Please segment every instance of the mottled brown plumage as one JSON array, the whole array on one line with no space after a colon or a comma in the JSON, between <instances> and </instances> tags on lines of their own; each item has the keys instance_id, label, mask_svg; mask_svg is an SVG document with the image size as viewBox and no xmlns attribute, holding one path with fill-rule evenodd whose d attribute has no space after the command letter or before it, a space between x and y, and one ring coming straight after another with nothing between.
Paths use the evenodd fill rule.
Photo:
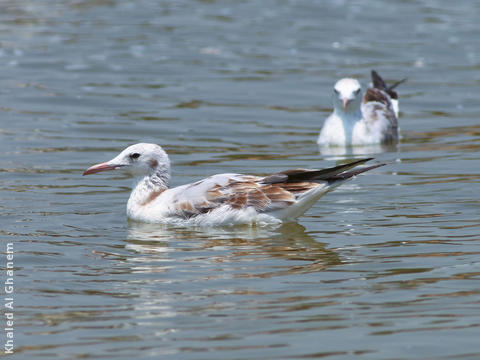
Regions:
<instances>
[{"instance_id":1,"label":"mottled brown plumage","mask_svg":"<svg viewBox=\"0 0 480 360\"><path fill-rule=\"evenodd\" d=\"M139 143L128 147L110 161L95 165L85 170L84 175L118 169L135 177L137 181L127 204L127 215L131 220L158 223L167 223L181 225L261 224L285 221L293 221L300 216L325 194L353 176L377 167L384 164L367 167L357 170L349 170L369 160L365 159L321 170L291 169L267 176L257 176L227 173L214 175L200 181L171 188L169 187L170 173L170 162L167 155L160 146L155 144Z\"/></svg>"},{"instance_id":2,"label":"mottled brown plumage","mask_svg":"<svg viewBox=\"0 0 480 360\"><path fill-rule=\"evenodd\" d=\"M376 89L378 88L368 88L363 98L363 102L364 104L368 102L378 102L383 104L387 106L390 106L390 100L388 94L382 90Z\"/></svg>"},{"instance_id":3,"label":"mottled brown plumage","mask_svg":"<svg viewBox=\"0 0 480 360\"><path fill-rule=\"evenodd\" d=\"M146 198L142 203L143 207L144 206L156 199L159 196L166 190L162 189L160 190L156 190L149 193L149 194Z\"/></svg>"},{"instance_id":4,"label":"mottled brown plumage","mask_svg":"<svg viewBox=\"0 0 480 360\"><path fill-rule=\"evenodd\" d=\"M376 165L353 171L346 171L372 159L368 158L344 164L331 168L319 170L295 169L287 170L264 177L240 175L235 175L224 185L214 185L207 190L202 201L188 200L174 202L174 211L187 218L211 211L222 206L227 206L235 210L245 209L252 206L257 212L269 212L285 208L294 204L304 195L308 192L322 186L346 180L365 171L375 168L382 165ZM188 188L203 186L201 181L189 185Z\"/></svg>"},{"instance_id":5,"label":"mottled brown plumage","mask_svg":"<svg viewBox=\"0 0 480 360\"><path fill-rule=\"evenodd\" d=\"M389 86L387 86L385 82L375 70L372 70L371 73L372 83L374 88L381 90L385 92L393 99L399 100L398 99L398 93L393 89L395 88L399 85L406 81L407 79L405 78L401 80L397 81L393 84Z\"/></svg>"},{"instance_id":6,"label":"mottled brown plumage","mask_svg":"<svg viewBox=\"0 0 480 360\"><path fill-rule=\"evenodd\" d=\"M323 149L332 146L355 146L396 143L399 138L398 115L398 95L393 89L406 80L404 79L388 86L375 70L371 71L373 87L367 89L361 97L361 84L356 79L344 78L337 81L334 87L333 98L334 110L324 123L320 132L317 142Z\"/></svg>"}]
</instances>

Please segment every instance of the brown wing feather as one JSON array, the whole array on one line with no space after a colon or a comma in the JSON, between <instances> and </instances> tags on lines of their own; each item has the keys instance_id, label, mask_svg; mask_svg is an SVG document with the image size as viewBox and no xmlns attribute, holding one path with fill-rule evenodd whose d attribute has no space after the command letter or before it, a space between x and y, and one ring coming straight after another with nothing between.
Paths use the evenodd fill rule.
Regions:
<instances>
[{"instance_id":1,"label":"brown wing feather","mask_svg":"<svg viewBox=\"0 0 480 360\"><path fill-rule=\"evenodd\" d=\"M213 203L207 201L193 204L191 201L183 201L179 202L174 202L175 215L176 214L184 218L190 218L202 214L207 213L212 210L216 207Z\"/></svg>"},{"instance_id":2,"label":"brown wing feather","mask_svg":"<svg viewBox=\"0 0 480 360\"><path fill-rule=\"evenodd\" d=\"M382 143L392 143L398 141L398 120L393 109L389 95L382 90L374 88L369 88L364 95L362 109L363 115L366 122L372 126L380 120L387 120L385 121L381 121L382 124L387 124L388 128L385 129L384 134L384 138L382 139Z\"/></svg>"},{"instance_id":3,"label":"brown wing feather","mask_svg":"<svg viewBox=\"0 0 480 360\"><path fill-rule=\"evenodd\" d=\"M373 87L385 91L387 88L386 84L383 79L375 70L371 70L371 75Z\"/></svg>"},{"instance_id":4,"label":"brown wing feather","mask_svg":"<svg viewBox=\"0 0 480 360\"><path fill-rule=\"evenodd\" d=\"M290 183L310 181L310 182L317 181L328 181L332 177L373 159L371 158L366 158L333 167L320 170L294 169L286 170L263 178L262 182L266 184Z\"/></svg>"},{"instance_id":5,"label":"brown wing feather","mask_svg":"<svg viewBox=\"0 0 480 360\"><path fill-rule=\"evenodd\" d=\"M257 182L250 181L243 183L235 183L227 185L223 190L227 193L232 194L231 198L226 200L224 204L230 205L233 209L238 209L250 207L254 207L258 211L266 211L283 207L293 204L295 201L295 197L287 190L278 185L268 185Z\"/></svg>"},{"instance_id":6,"label":"brown wing feather","mask_svg":"<svg viewBox=\"0 0 480 360\"><path fill-rule=\"evenodd\" d=\"M385 92L376 88L368 88L363 98L363 103L372 102L378 102L383 104L388 107L391 106L390 98L388 94Z\"/></svg>"},{"instance_id":7,"label":"brown wing feather","mask_svg":"<svg viewBox=\"0 0 480 360\"><path fill-rule=\"evenodd\" d=\"M384 164L364 168L357 170L347 171L372 159L368 158L321 170L292 169L263 178L251 176L245 176L241 178L232 179L225 185L216 185L206 191L205 197L200 201L174 201L175 212L181 216L187 218L208 212L221 206L227 205L236 210L252 207L259 212L266 212L285 208L293 204L305 193L325 183L330 184L348 179L361 173ZM278 181L283 178L283 182Z\"/></svg>"},{"instance_id":8,"label":"brown wing feather","mask_svg":"<svg viewBox=\"0 0 480 360\"><path fill-rule=\"evenodd\" d=\"M146 199L140 204L143 206L148 204L154 200L164 192L164 190L160 190L158 191L152 191Z\"/></svg>"},{"instance_id":9,"label":"brown wing feather","mask_svg":"<svg viewBox=\"0 0 480 360\"><path fill-rule=\"evenodd\" d=\"M392 99L398 99L398 95L396 91L393 89L407 80L407 78L405 78L399 81L397 81L393 84L391 86L387 86L385 82L381 76L374 70L371 70L371 75L373 87L383 91L387 93Z\"/></svg>"}]
</instances>

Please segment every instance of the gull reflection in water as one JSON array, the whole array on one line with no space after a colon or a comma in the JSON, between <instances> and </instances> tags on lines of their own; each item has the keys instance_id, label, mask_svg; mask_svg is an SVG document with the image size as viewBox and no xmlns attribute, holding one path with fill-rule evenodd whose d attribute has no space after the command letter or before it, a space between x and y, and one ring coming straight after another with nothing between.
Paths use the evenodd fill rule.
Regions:
<instances>
[{"instance_id":1,"label":"gull reflection in water","mask_svg":"<svg viewBox=\"0 0 480 360\"><path fill-rule=\"evenodd\" d=\"M398 152L399 148L397 144L370 144L372 145L352 146L326 146L318 145L319 152L322 156L331 157L332 160L341 160L349 158L353 156L370 156L372 155L390 152Z\"/></svg>"},{"instance_id":2,"label":"gull reflection in water","mask_svg":"<svg viewBox=\"0 0 480 360\"><path fill-rule=\"evenodd\" d=\"M176 263L183 260L190 263L196 261L222 263L223 271L228 264L238 268L239 262L251 261L258 263L266 259L273 259L295 261L295 265L291 265L284 262L278 265L278 274L319 271L328 266L340 264L340 259L336 253L325 248L324 244L319 242L306 232L304 227L297 223L291 223L273 226L247 226L182 228L156 224L129 222L127 242L126 249L139 254L150 254L151 257L135 257L135 261L144 262L152 261L153 255L156 260L170 261L174 259ZM269 270L268 275L276 275ZM267 276L263 273L257 276Z\"/></svg>"},{"instance_id":3,"label":"gull reflection in water","mask_svg":"<svg viewBox=\"0 0 480 360\"><path fill-rule=\"evenodd\" d=\"M261 282L249 280L284 276L314 274L341 263L338 254L328 249L305 231L304 227L296 223L267 227L252 227L246 226L199 228L181 228L163 225L129 222L125 248L127 252L119 265L129 274L131 295L134 300L135 318L131 319L132 323L157 329L159 336L166 336L168 332L180 332L186 327L168 318L193 319L192 327L205 325L205 316L215 316L222 311L227 311L240 302L256 304L260 301L270 301L272 297L295 294L295 289L284 288L283 281ZM197 317L200 312L203 316Z\"/></svg>"}]
</instances>

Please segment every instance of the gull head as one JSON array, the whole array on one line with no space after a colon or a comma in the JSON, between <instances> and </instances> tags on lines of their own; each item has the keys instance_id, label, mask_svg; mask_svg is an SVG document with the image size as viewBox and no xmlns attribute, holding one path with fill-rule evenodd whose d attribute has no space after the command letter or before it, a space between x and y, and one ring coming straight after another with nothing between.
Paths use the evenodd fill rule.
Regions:
<instances>
[{"instance_id":1,"label":"gull head","mask_svg":"<svg viewBox=\"0 0 480 360\"><path fill-rule=\"evenodd\" d=\"M357 110L360 106L362 99L361 90L361 86L359 82L355 79L349 78L344 78L336 82L333 93L333 103L336 110L344 112L353 112Z\"/></svg>"},{"instance_id":2,"label":"gull head","mask_svg":"<svg viewBox=\"0 0 480 360\"><path fill-rule=\"evenodd\" d=\"M146 143L137 143L139 144L132 145L123 150L121 153L111 160L106 162L97 164L84 171L83 175L87 175L110 170L121 170L132 176L137 177L151 176L159 172L163 172L168 175L170 171L170 162L167 154L159 145Z\"/></svg>"}]
</instances>

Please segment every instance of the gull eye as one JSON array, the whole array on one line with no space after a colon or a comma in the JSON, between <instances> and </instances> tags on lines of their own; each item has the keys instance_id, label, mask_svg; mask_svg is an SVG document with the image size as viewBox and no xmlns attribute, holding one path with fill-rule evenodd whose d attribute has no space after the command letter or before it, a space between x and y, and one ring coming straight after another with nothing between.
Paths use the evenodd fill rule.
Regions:
<instances>
[{"instance_id":1,"label":"gull eye","mask_svg":"<svg viewBox=\"0 0 480 360\"><path fill-rule=\"evenodd\" d=\"M358 89L354 92L356 96L357 95L360 93L361 89L360 88Z\"/></svg>"},{"instance_id":2,"label":"gull eye","mask_svg":"<svg viewBox=\"0 0 480 360\"><path fill-rule=\"evenodd\" d=\"M334 93L338 95L339 93L340 92L336 89L334 89Z\"/></svg>"},{"instance_id":3,"label":"gull eye","mask_svg":"<svg viewBox=\"0 0 480 360\"><path fill-rule=\"evenodd\" d=\"M133 153L129 155L130 159L135 160L133 159L138 159L140 156L140 154L138 153Z\"/></svg>"}]
</instances>

